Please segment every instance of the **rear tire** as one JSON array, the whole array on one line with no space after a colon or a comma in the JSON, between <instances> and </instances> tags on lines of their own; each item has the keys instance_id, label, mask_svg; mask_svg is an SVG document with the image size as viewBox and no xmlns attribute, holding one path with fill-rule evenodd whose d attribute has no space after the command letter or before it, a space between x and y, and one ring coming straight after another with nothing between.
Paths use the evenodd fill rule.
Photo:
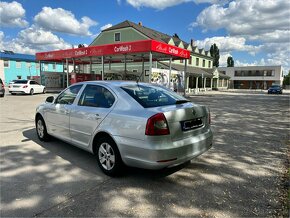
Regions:
<instances>
[{"instance_id":1,"label":"rear tire","mask_svg":"<svg viewBox=\"0 0 290 218\"><path fill-rule=\"evenodd\" d=\"M32 88L30 91L30 95L33 95L34 94L34 90Z\"/></svg>"},{"instance_id":2,"label":"rear tire","mask_svg":"<svg viewBox=\"0 0 290 218\"><path fill-rule=\"evenodd\" d=\"M0 97L4 97L4 94L3 94L1 95L0 96Z\"/></svg>"},{"instance_id":3,"label":"rear tire","mask_svg":"<svg viewBox=\"0 0 290 218\"><path fill-rule=\"evenodd\" d=\"M50 139L50 135L47 132L46 126L44 121L42 117L39 115L38 115L35 120L36 127L36 131L39 139L42 141L48 141Z\"/></svg>"},{"instance_id":4,"label":"rear tire","mask_svg":"<svg viewBox=\"0 0 290 218\"><path fill-rule=\"evenodd\" d=\"M95 153L97 160L99 166L103 172L107 175L112 177L121 175L124 165L119 151L117 146L113 140L111 138L107 137L102 137L104 138L99 139L96 145L96 153Z\"/></svg>"}]
</instances>

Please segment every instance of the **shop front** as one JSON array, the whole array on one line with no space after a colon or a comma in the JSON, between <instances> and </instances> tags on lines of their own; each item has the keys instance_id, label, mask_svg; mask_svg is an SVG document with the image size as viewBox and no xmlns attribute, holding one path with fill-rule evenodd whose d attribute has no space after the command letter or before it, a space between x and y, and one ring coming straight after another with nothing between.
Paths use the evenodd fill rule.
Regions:
<instances>
[{"instance_id":1,"label":"shop front","mask_svg":"<svg viewBox=\"0 0 290 218\"><path fill-rule=\"evenodd\" d=\"M168 44L153 40L141 40L143 41L138 41L86 47L81 48L53 51L37 53L36 58L40 63L44 61L64 63L66 69L72 66L72 72L66 70L65 74L65 78L59 80L55 78L55 82L61 83L65 81L67 86L74 82L78 82L88 80L103 80L114 77L115 78L120 78L128 80L134 80L145 81L145 73L149 76L149 82L154 82L156 78L156 74L153 74L154 67L153 66L153 61L169 61L170 64L172 60L184 60L184 72L186 72L187 66L187 60L190 56L190 51ZM127 69L127 63L137 62L142 63L142 68L141 72L135 73L129 73ZM123 69L114 73L110 66L114 63L120 63L123 65ZM171 67L168 73L168 81L175 80L176 78L176 73L172 72ZM88 69L86 74L91 74L90 76L86 75L80 75L80 71L76 70L85 65L87 66L83 68ZM93 71L94 64L102 68L99 74ZM144 64L145 62L149 64L149 70L145 72ZM168 82L166 86L173 89L174 84ZM45 77L44 81L41 83L46 84L49 78ZM184 80L178 83L183 83L181 87L185 87Z\"/></svg>"}]
</instances>

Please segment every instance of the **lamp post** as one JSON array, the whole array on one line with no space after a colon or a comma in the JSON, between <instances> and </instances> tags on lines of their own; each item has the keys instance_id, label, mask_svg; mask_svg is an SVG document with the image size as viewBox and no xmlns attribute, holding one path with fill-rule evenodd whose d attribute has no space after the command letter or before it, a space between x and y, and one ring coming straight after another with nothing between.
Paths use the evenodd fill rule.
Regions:
<instances>
[{"instance_id":1,"label":"lamp post","mask_svg":"<svg viewBox=\"0 0 290 218\"><path fill-rule=\"evenodd\" d=\"M31 64L28 68L29 68L29 71L30 79L32 79L31 76L32 78L31 73L31 66L32 68Z\"/></svg>"}]
</instances>

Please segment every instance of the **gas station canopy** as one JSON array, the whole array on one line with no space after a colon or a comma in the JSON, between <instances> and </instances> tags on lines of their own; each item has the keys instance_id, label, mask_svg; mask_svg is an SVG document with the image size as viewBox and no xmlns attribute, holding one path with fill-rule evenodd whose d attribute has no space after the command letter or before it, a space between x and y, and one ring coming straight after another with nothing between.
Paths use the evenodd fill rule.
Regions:
<instances>
[{"instance_id":1,"label":"gas station canopy","mask_svg":"<svg viewBox=\"0 0 290 218\"><path fill-rule=\"evenodd\" d=\"M103 63L133 62L150 61L150 57L152 54L152 61L159 61L168 60L172 57L172 60L181 59L186 59L190 58L190 51L174 46L161 42L153 40L143 40L141 41L128 42L86 47L71 49L52 51L36 53L36 58L38 61L61 62L74 60L74 62L79 64L100 63L103 58Z\"/></svg>"}]
</instances>

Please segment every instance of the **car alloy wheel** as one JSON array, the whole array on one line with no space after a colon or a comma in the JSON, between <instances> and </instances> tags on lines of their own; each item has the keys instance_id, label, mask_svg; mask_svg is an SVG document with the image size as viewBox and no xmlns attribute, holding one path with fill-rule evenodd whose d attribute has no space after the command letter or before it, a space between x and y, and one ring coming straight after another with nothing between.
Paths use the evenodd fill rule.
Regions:
<instances>
[{"instance_id":1,"label":"car alloy wheel","mask_svg":"<svg viewBox=\"0 0 290 218\"><path fill-rule=\"evenodd\" d=\"M42 138L44 137L44 127L43 123L41 119L40 118L37 122L37 132L39 137Z\"/></svg>"},{"instance_id":2,"label":"car alloy wheel","mask_svg":"<svg viewBox=\"0 0 290 218\"><path fill-rule=\"evenodd\" d=\"M32 88L30 91L30 95L33 95L34 94L34 90Z\"/></svg>"},{"instance_id":3,"label":"car alloy wheel","mask_svg":"<svg viewBox=\"0 0 290 218\"><path fill-rule=\"evenodd\" d=\"M115 163L115 156L113 148L107 143L105 142L100 145L98 153L100 164L101 162L102 167L106 170L110 170L114 167Z\"/></svg>"},{"instance_id":4,"label":"car alloy wheel","mask_svg":"<svg viewBox=\"0 0 290 218\"><path fill-rule=\"evenodd\" d=\"M48 141L50 137L50 136L47 132L46 126L44 121L42 117L40 116L42 115L38 115L36 118L36 122L35 120L36 126L36 130L38 137L41 141Z\"/></svg>"},{"instance_id":5,"label":"car alloy wheel","mask_svg":"<svg viewBox=\"0 0 290 218\"><path fill-rule=\"evenodd\" d=\"M109 137L103 137L98 140L96 147L95 153L97 160L98 164L101 169L106 175L113 176L119 176L122 172L122 170L124 166L122 159L117 146L113 140Z\"/></svg>"}]
</instances>

